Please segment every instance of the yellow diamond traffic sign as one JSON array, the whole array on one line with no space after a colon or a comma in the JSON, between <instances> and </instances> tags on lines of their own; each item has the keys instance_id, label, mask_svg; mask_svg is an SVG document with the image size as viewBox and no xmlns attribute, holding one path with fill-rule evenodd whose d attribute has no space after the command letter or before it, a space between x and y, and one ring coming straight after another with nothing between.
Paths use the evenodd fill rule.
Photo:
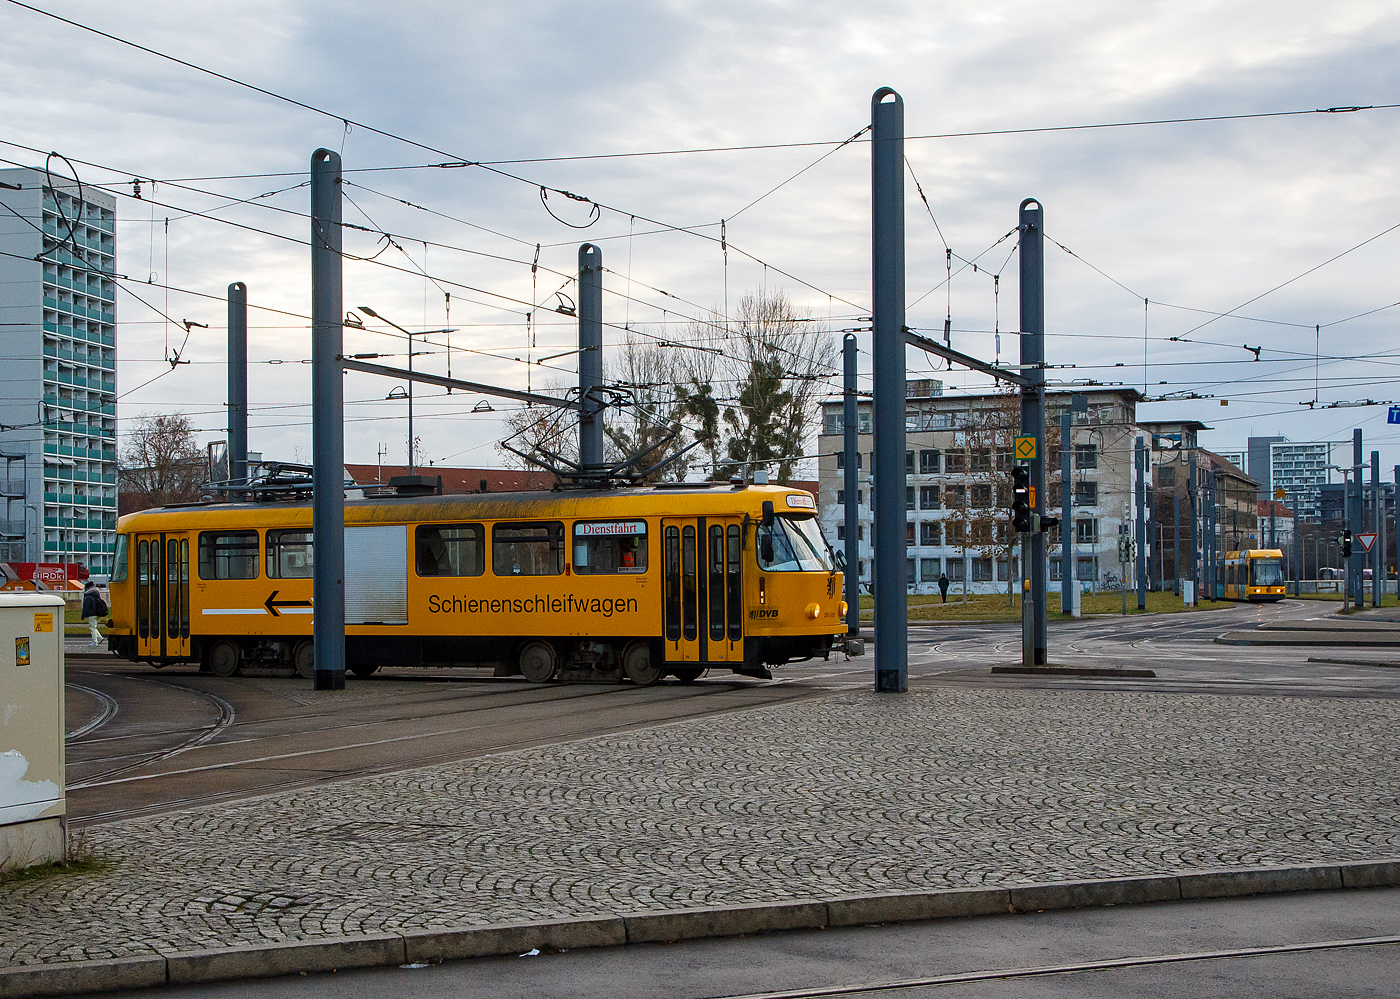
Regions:
<instances>
[{"instance_id":1,"label":"yellow diamond traffic sign","mask_svg":"<svg viewBox=\"0 0 1400 999\"><path fill-rule=\"evenodd\" d=\"M1014 455L1017 460L1034 460L1037 455L1037 442L1035 437L1031 436L1024 437L1015 437Z\"/></svg>"}]
</instances>

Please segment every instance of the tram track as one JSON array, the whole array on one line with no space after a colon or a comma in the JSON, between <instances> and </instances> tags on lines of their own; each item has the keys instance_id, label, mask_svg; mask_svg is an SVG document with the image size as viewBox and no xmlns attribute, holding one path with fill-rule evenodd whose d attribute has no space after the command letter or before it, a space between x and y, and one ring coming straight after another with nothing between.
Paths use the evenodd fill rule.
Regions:
<instances>
[{"instance_id":1,"label":"tram track","mask_svg":"<svg viewBox=\"0 0 1400 999\"><path fill-rule=\"evenodd\" d=\"M149 678L129 677L129 679L170 689L176 688L203 698L215 708L217 716L213 723L202 727L178 745L157 751L140 760L89 776L78 782L67 785L70 792L84 789L106 781L117 775L167 760L211 741L232 725L236 715L233 705L211 692L192 687L169 683Z\"/></svg>"},{"instance_id":2,"label":"tram track","mask_svg":"<svg viewBox=\"0 0 1400 999\"><path fill-rule=\"evenodd\" d=\"M71 731L65 733L65 742L74 742L104 726L115 717L119 710L119 705L115 698L97 689L65 681L65 687L84 692L98 701L100 708L98 715L86 723Z\"/></svg>"},{"instance_id":3,"label":"tram track","mask_svg":"<svg viewBox=\"0 0 1400 999\"><path fill-rule=\"evenodd\" d=\"M252 787L213 791L85 814L70 814L69 826L93 825L299 788L416 769L438 763L478 758L541 746L565 745L602 735L614 734L637 728L638 724L613 722L574 729L566 738L536 737L481 744L465 752L461 749L403 757L377 764L323 771L316 775L261 782ZM185 776L192 773L234 769L324 754L489 729L489 722L483 724L349 745L338 745L251 758L247 757L212 765L121 779L105 784L84 784L90 790L122 783ZM733 692L738 686L768 690L779 685L775 682L758 684L706 684L707 690L687 685L661 704L682 704ZM767 701L714 712L690 712L650 718L639 723L646 727L676 725L716 713L762 709L775 701ZM592 692L569 699L621 694L634 687ZM829 693L829 688L814 689L810 694L784 697L784 702Z\"/></svg>"},{"instance_id":4,"label":"tram track","mask_svg":"<svg viewBox=\"0 0 1400 999\"><path fill-rule=\"evenodd\" d=\"M247 684L187 674L157 678L134 676L128 671L92 669L78 674L83 687L106 686L125 720L127 699L133 713L121 732L109 727L96 737L73 743L101 753L97 758L70 761L69 771L97 768L70 783L70 822L76 825L94 824L439 763L693 719L827 693L827 686L793 690L792 676L766 682L712 679L700 684L668 684L640 690L632 685L553 684L541 686L475 677L394 677L379 698L364 688L383 680L357 680L363 696L350 700L326 699L313 711L298 700L282 701L278 683ZM139 724L142 707L155 717L176 720L191 710L187 700L175 709L158 693L153 701L127 685L134 680L157 691L203 698L216 712L210 724L155 731ZM131 746L129 754L121 746L154 737L177 741L159 748ZM104 673L114 684L99 683ZM747 704L746 690L757 696Z\"/></svg>"},{"instance_id":5,"label":"tram track","mask_svg":"<svg viewBox=\"0 0 1400 999\"><path fill-rule=\"evenodd\" d=\"M1400 944L1400 936L1379 936L1167 954L1146 955L1052 965L972 971L894 981L796 989L731 995L719 999L823 999L827 997L868 995L962 984L1020 980L1053 976L1167 965L1180 965L1225 960L1385 946Z\"/></svg>"}]
</instances>

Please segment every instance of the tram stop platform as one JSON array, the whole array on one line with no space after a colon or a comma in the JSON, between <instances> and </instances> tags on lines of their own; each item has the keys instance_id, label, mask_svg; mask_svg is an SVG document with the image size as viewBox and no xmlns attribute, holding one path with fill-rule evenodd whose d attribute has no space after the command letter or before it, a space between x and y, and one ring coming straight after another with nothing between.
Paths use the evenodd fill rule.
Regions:
<instances>
[{"instance_id":1,"label":"tram stop platform","mask_svg":"<svg viewBox=\"0 0 1400 999\"><path fill-rule=\"evenodd\" d=\"M926 688L900 696L850 690L745 711L86 827L82 847L97 861L85 869L0 884L0 997L55 994L505 953L972 914L1400 883L1400 830L1393 761L1400 753L1400 700L1199 695L1124 691Z\"/></svg>"}]
</instances>

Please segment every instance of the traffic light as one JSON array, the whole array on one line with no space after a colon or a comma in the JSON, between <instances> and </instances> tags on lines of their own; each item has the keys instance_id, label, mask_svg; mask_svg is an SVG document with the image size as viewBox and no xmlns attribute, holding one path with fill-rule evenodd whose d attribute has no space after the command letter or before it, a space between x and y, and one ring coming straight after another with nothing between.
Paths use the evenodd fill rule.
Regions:
<instances>
[{"instance_id":1,"label":"traffic light","mask_svg":"<svg viewBox=\"0 0 1400 999\"><path fill-rule=\"evenodd\" d=\"M1352 554L1352 534L1349 528L1344 528L1339 538L1341 544L1342 558L1350 558Z\"/></svg>"},{"instance_id":2,"label":"traffic light","mask_svg":"<svg viewBox=\"0 0 1400 999\"><path fill-rule=\"evenodd\" d=\"M1012 469L1012 497L1011 518L1013 529L1018 533L1027 533L1031 531L1030 485L1030 471L1025 465L1014 465Z\"/></svg>"}]
</instances>

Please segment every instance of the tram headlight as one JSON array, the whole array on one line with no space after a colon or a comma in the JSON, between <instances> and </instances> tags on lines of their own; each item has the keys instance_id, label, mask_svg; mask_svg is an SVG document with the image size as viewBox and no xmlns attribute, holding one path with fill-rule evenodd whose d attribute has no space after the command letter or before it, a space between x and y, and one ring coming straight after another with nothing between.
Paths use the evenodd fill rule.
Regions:
<instances>
[{"instance_id":1,"label":"tram headlight","mask_svg":"<svg viewBox=\"0 0 1400 999\"><path fill-rule=\"evenodd\" d=\"M806 606L806 614L810 620L817 620L820 615L820 605L817 603L812 603Z\"/></svg>"},{"instance_id":2,"label":"tram headlight","mask_svg":"<svg viewBox=\"0 0 1400 999\"><path fill-rule=\"evenodd\" d=\"M840 602L840 612L839 616L843 619L847 616L849 609L849 604L845 601Z\"/></svg>"}]
</instances>

